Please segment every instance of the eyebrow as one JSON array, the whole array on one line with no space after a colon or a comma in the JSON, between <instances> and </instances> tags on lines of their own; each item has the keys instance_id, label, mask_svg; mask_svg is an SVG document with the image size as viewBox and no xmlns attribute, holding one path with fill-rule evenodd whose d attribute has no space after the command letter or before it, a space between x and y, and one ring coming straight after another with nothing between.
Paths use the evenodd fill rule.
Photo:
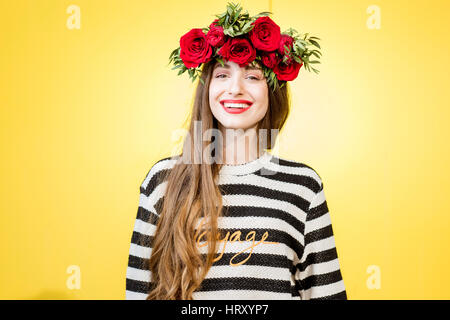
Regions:
<instances>
[{"instance_id":1,"label":"eyebrow","mask_svg":"<svg viewBox=\"0 0 450 320\"><path fill-rule=\"evenodd\" d=\"M220 67L224 68L229 69L231 68L229 64L225 63L223 67L219 62L214 66L214 70L216 67ZM249 65L246 65L248 66L245 66L245 70L263 70L260 68Z\"/></svg>"}]
</instances>

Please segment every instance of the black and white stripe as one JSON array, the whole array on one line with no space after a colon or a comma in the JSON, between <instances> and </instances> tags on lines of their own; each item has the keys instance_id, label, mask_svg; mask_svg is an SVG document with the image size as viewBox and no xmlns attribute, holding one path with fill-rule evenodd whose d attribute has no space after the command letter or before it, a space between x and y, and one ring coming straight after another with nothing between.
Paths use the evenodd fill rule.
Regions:
<instances>
[{"instance_id":1,"label":"black and white stripe","mask_svg":"<svg viewBox=\"0 0 450 320\"><path fill-rule=\"evenodd\" d=\"M240 165L225 165L220 172L218 183L222 191L225 214L218 220L223 239L228 233L228 241L220 244L217 256L222 255L221 259L215 262L202 283L202 287L193 294L195 300L217 299L247 300L252 299L348 299L342 277L330 218L321 178L314 169L302 163L278 158L266 152L259 159ZM147 269L152 250L152 243L160 206L164 197L167 182L160 177L173 167L178 157L167 157L156 162L149 171L140 187L140 201L131 240L126 278L126 299L145 299L151 286L151 272ZM202 255L207 253L207 245L198 249ZM264 242L274 242L257 244L265 233L267 237ZM235 234L234 242L230 237Z\"/></svg>"}]
</instances>

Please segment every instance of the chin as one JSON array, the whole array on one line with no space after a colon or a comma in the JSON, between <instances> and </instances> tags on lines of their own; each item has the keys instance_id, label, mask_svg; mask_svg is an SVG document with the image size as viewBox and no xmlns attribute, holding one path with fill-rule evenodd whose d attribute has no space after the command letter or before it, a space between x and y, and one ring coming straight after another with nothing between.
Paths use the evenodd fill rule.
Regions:
<instances>
[{"instance_id":1,"label":"chin","mask_svg":"<svg viewBox=\"0 0 450 320\"><path fill-rule=\"evenodd\" d=\"M235 122L231 123L222 122L222 126L226 129L241 129L245 130L249 128L253 127L257 124L247 123L239 123Z\"/></svg>"}]
</instances>

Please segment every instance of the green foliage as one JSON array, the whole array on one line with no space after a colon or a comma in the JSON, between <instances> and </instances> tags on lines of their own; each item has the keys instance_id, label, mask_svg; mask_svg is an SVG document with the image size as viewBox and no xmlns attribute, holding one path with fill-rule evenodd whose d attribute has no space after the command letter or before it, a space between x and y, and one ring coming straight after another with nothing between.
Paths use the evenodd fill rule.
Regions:
<instances>
[{"instance_id":1,"label":"green foliage","mask_svg":"<svg viewBox=\"0 0 450 320\"><path fill-rule=\"evenodd\" d=\"M222 27L225 35L232 37L236 37L241 35L246 34L251 31L253 27L252 23L257 19L262 16L268 16L271 12L262 12L255 16L251 17L249 16L248 12L241 14L242 9L239 4L228 3L226 12L219 15L215 15L218 20L216 24Z\"/></svg>"}]
</instances>

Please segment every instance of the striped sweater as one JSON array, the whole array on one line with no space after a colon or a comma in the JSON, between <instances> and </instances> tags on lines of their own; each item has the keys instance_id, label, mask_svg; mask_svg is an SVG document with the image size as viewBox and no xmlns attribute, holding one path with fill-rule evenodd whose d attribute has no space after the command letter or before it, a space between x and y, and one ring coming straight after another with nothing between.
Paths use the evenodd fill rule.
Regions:
<instances>
[{"instance_id":1,"label":"striped sweater","mask_svg":"<svg viewBox=\"0 0 450 320\"><path fill-rule=\"evenodd\" d=\"M222 240L218 245L216 260L208 272L199 289L193 293L194 300L224 299L237 300L281 299L286 300L327 299L348 299L342 277L330 218L321 178L315 170L305 164L277 157L266 151L258 159L239 165L224 165L221 169L217 182L221 190L225 214L217 220ZM139 205L132 235L126 277L126 299L145 299L151 284L151 272L145 268L152 251L151 245L167 182L157 178L163 173L171 169L179 156L163 158L152 166L141 185ZM199 246L199 253L207 254L207 245Z\"/></svg>"}]
</instances>

